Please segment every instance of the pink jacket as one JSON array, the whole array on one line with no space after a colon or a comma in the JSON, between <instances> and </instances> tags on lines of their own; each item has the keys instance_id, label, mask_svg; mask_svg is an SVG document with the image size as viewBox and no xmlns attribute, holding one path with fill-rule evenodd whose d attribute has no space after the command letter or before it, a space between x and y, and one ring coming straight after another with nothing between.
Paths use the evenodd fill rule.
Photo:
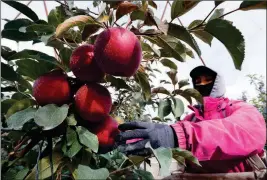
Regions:
<instances>
[{"instance_id":1,"label":"pink jacket","mask_svg":"<svg viewBox=\"0 0 267 180\"><path fill-rule=\"evenodd\" d=\"M187 116L186 116L184 120L172 125L177 135L179 147L185 149L190 150L198 159L204 169L208 172L218 173L251 171L251 169L246 162L246 158L249 156L257 153L261 156L266 140L266 125L263 117L256 108L242 101L230 100L227 98L222 98L204 97L203 102L204 108L203 115L200 114L200 110L192 106L188 106L195 112Z\"/></svg>"}]
</instances>

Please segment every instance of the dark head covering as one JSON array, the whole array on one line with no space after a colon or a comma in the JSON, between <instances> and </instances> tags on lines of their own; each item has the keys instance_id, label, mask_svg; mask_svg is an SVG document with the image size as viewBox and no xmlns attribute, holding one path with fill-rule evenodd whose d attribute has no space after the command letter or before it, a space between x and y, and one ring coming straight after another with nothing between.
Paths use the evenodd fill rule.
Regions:
<instances>
[{"instance_id":1,"label":"dark head covering","mask_svg":"<svg viewBox=\"0 0 267 180\"><path fill-rule=\"evenodd\" d=\"M196 88L195 83L195 78L201 75L208 75L214 77L214 81L212 84L204 85L203 84L203 89L207 89L209 92L208 91L208 96L215 97L213 98L223 97L225 93L226 90L224 80L222 76L217 72L205 66L199 66L195 68L190 72L190 75L193 81L194 88ZM209 87L210 86L212 87Z\"/></svg>"}]
</instances>

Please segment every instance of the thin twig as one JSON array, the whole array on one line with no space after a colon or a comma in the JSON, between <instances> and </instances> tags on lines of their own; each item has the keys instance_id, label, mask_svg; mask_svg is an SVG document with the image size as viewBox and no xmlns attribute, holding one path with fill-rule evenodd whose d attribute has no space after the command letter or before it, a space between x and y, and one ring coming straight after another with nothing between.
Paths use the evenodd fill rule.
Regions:
<instances>
[{"instance_id":1,"label":"thin twig","mask_svg":"<svg viewBox=\"0 0 267 180\"><path fill-rule=\"evenodd\" d=\"M64 41L70 48L75 49L75 48L68 43L64 37L63 38Z\"/></svg>"},{"instance_id":2,"label":"thin twig","mask_svg":"<svg viewBox=\"0 0 267 180\"><path fill-rule=\"evenodd\" d=\"M169 3L169 0L167 0L166 4L164 8L163 13L160 20L162 21L166 11L168 3Z\"/></svg>"},{"instance_id":3,"label":"thin twig","mask_svg":"<svg viewBox=\"0 0 267 180\"><path fill-rule=\"evenodd\" d=\"M68 6L67 7L69 6L63 3L58 0L56 0L54 1L64 6Z\"/></svg>"},{"instance_id":4,"label":"thin twig","mask_svg":"<svg viewBox=\"0 0 267 180\"><path fill-rule=\"evenodd\" d=\"M34 179L38 180L39 178L39 162L41 154L42 148L44 141L44 139L41 143L40 145L39 143L39 151L38 155L36 168L37 170L36 174L36 178Z\"/></svg>"},{"instance_id":5,"label":"thin twig","mask_svg":"<svg viewBox=\"0 0 267 180\"><path fill-rule=\"evenodd\" d=\"M54 49L55 55L57 60L61 63L62 61L60 57L58 52L57 51L55 47Z\"/></svg>"},{"instance_id":6,"label":"thin twig","mask_svg":"<svg viewBox=\"0 0 267 180\"><path fill-rule=\"evenodd\" d=\"M100 14L94 13L96 12L91 11L88 9L87 9L89 13L91 13L98 16Z\"/></svg>"},{"instance_id":7,"label":"thin twig","mask_svg":"<svg viewBox=\"0 0 267 180\"><path fill-rule=\"evenodd\" d=\"M237 11L241 9L240 8L236 8L238 9L235 9L229 12L222 15L215 19L219 19L225 17L225 16ZM190 31L200 27L204 25L204 21L203 23L204 19L200 24L188 30L190 30Z\"/></svg>"},{"instance_id":8,"label":"thin twig","mask_svg":"<svg viewBox=\"0 0 267 180\"><path fill-rule=\"evenodd\" d=\"M184 27L183 23L182 22L178 16L177 18L178 20L182 27L183 26Z\"/></svg>"},{"instance_id":9,"label":"thin twig","mask_svg":"<svg viewBox=\"0 0 267 180\"><path fill-rule=\"evenodd\" d=\"M238 11L240 8L236 8L238 9L235 9L229 12L224 14L217 18L221 18L234 12Z\"/></svg>"},{"instance_id":10,"label":"thin twig","mask_svg":"<svg viewBox=\"0 0 267 180\"><path fill-rule=\"evenodd\" d=\"M43 0L44 7L46 15L47 17L48 15L48 11L47 7L46 2L47 1Z\"/></svg>"},{"instance_id":11,"label":"thin twig","mask_svg":"<svg viewBox=\"0 0 267 180\"><path fill-rule=\"evenodd\" d=\"M195 29L203 25L204 23L211 14L216 8L218 6L215 6L204 19L201 23L194 27L189 30L191 30Z\"/></svg>"},{"instance_id":12,"label":"thin twig","mask_svg":"<svg viewBox=\"0 0 267 180\"><path fill-rule=\"evenodd\" d=\"M198 55L198 56L202 62L205 67L206 65L202 57L200 56L202 55Z\"/></svg>"},{"instance_id":13,"label":"thin twig","mask_svg":"<svg viewBox=\"0 0 267 180\"><path fill-rule=\"evenodd\" d=\"M126 30L131 23L132 23L131 19L129 19L128 23L127 23L126 28Z\"/></svg>"},{"instance_id":14,"label":"thin twig","mask_svg":"<svg viewBox=\"0 0 267 180\"><path fill-rule=\"evenodd\" d=\"M54 174L53 163L52 154L51 152L49 155L50 162L51 170L52 177L51 175L52 180L54 179L53 172ZM51 151L52 153L53 148L52 139L52 137L49 137L48 140L48 147Z\"/></svg>"}]
</instances>

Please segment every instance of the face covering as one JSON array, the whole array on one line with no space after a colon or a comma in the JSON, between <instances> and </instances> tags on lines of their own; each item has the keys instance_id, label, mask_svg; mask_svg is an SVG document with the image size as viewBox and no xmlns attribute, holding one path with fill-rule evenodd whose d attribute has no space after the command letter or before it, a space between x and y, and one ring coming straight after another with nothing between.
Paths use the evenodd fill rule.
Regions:
<instances>
[{"instance_id":1,"label":"face covering","mask_svg":"<svg viewBox=\"0 0 267 180\"><path fill-rule=\"evenodd\" d=\"M195 89L198 90L203 97L205 96L209 96L212 90L213 86L214 83L208 83L210 84L202 85L195 85Z\"/></svg>"}]
</instances>

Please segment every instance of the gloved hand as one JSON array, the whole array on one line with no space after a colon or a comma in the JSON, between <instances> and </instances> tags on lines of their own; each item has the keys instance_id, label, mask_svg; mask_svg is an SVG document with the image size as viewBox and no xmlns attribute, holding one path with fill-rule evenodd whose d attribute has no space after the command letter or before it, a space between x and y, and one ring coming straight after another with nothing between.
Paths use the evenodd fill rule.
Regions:
<instances>
[{"instance_id":1,"label":"gloved hand","mask_svg":"<svg viewBox=\"0 0 267 180\"><path fill-rule=\"evenodd\" d=\"M129 122L119 125L118 129L122 131L121 132L116 138L115 140L117 145L118 150L124 153L129 154L142 155L146 155L150 153L149 149L145 148L146 143L150 141L152 148L165 147L173 148L176 147L177 138L173 129L168 125L154 123L142 122ZM127 144L126 145L126 141L129 140L134 139L138 139L136 138L141 138L143 139L136 142Z\"/></svg>"}]
</instances>

